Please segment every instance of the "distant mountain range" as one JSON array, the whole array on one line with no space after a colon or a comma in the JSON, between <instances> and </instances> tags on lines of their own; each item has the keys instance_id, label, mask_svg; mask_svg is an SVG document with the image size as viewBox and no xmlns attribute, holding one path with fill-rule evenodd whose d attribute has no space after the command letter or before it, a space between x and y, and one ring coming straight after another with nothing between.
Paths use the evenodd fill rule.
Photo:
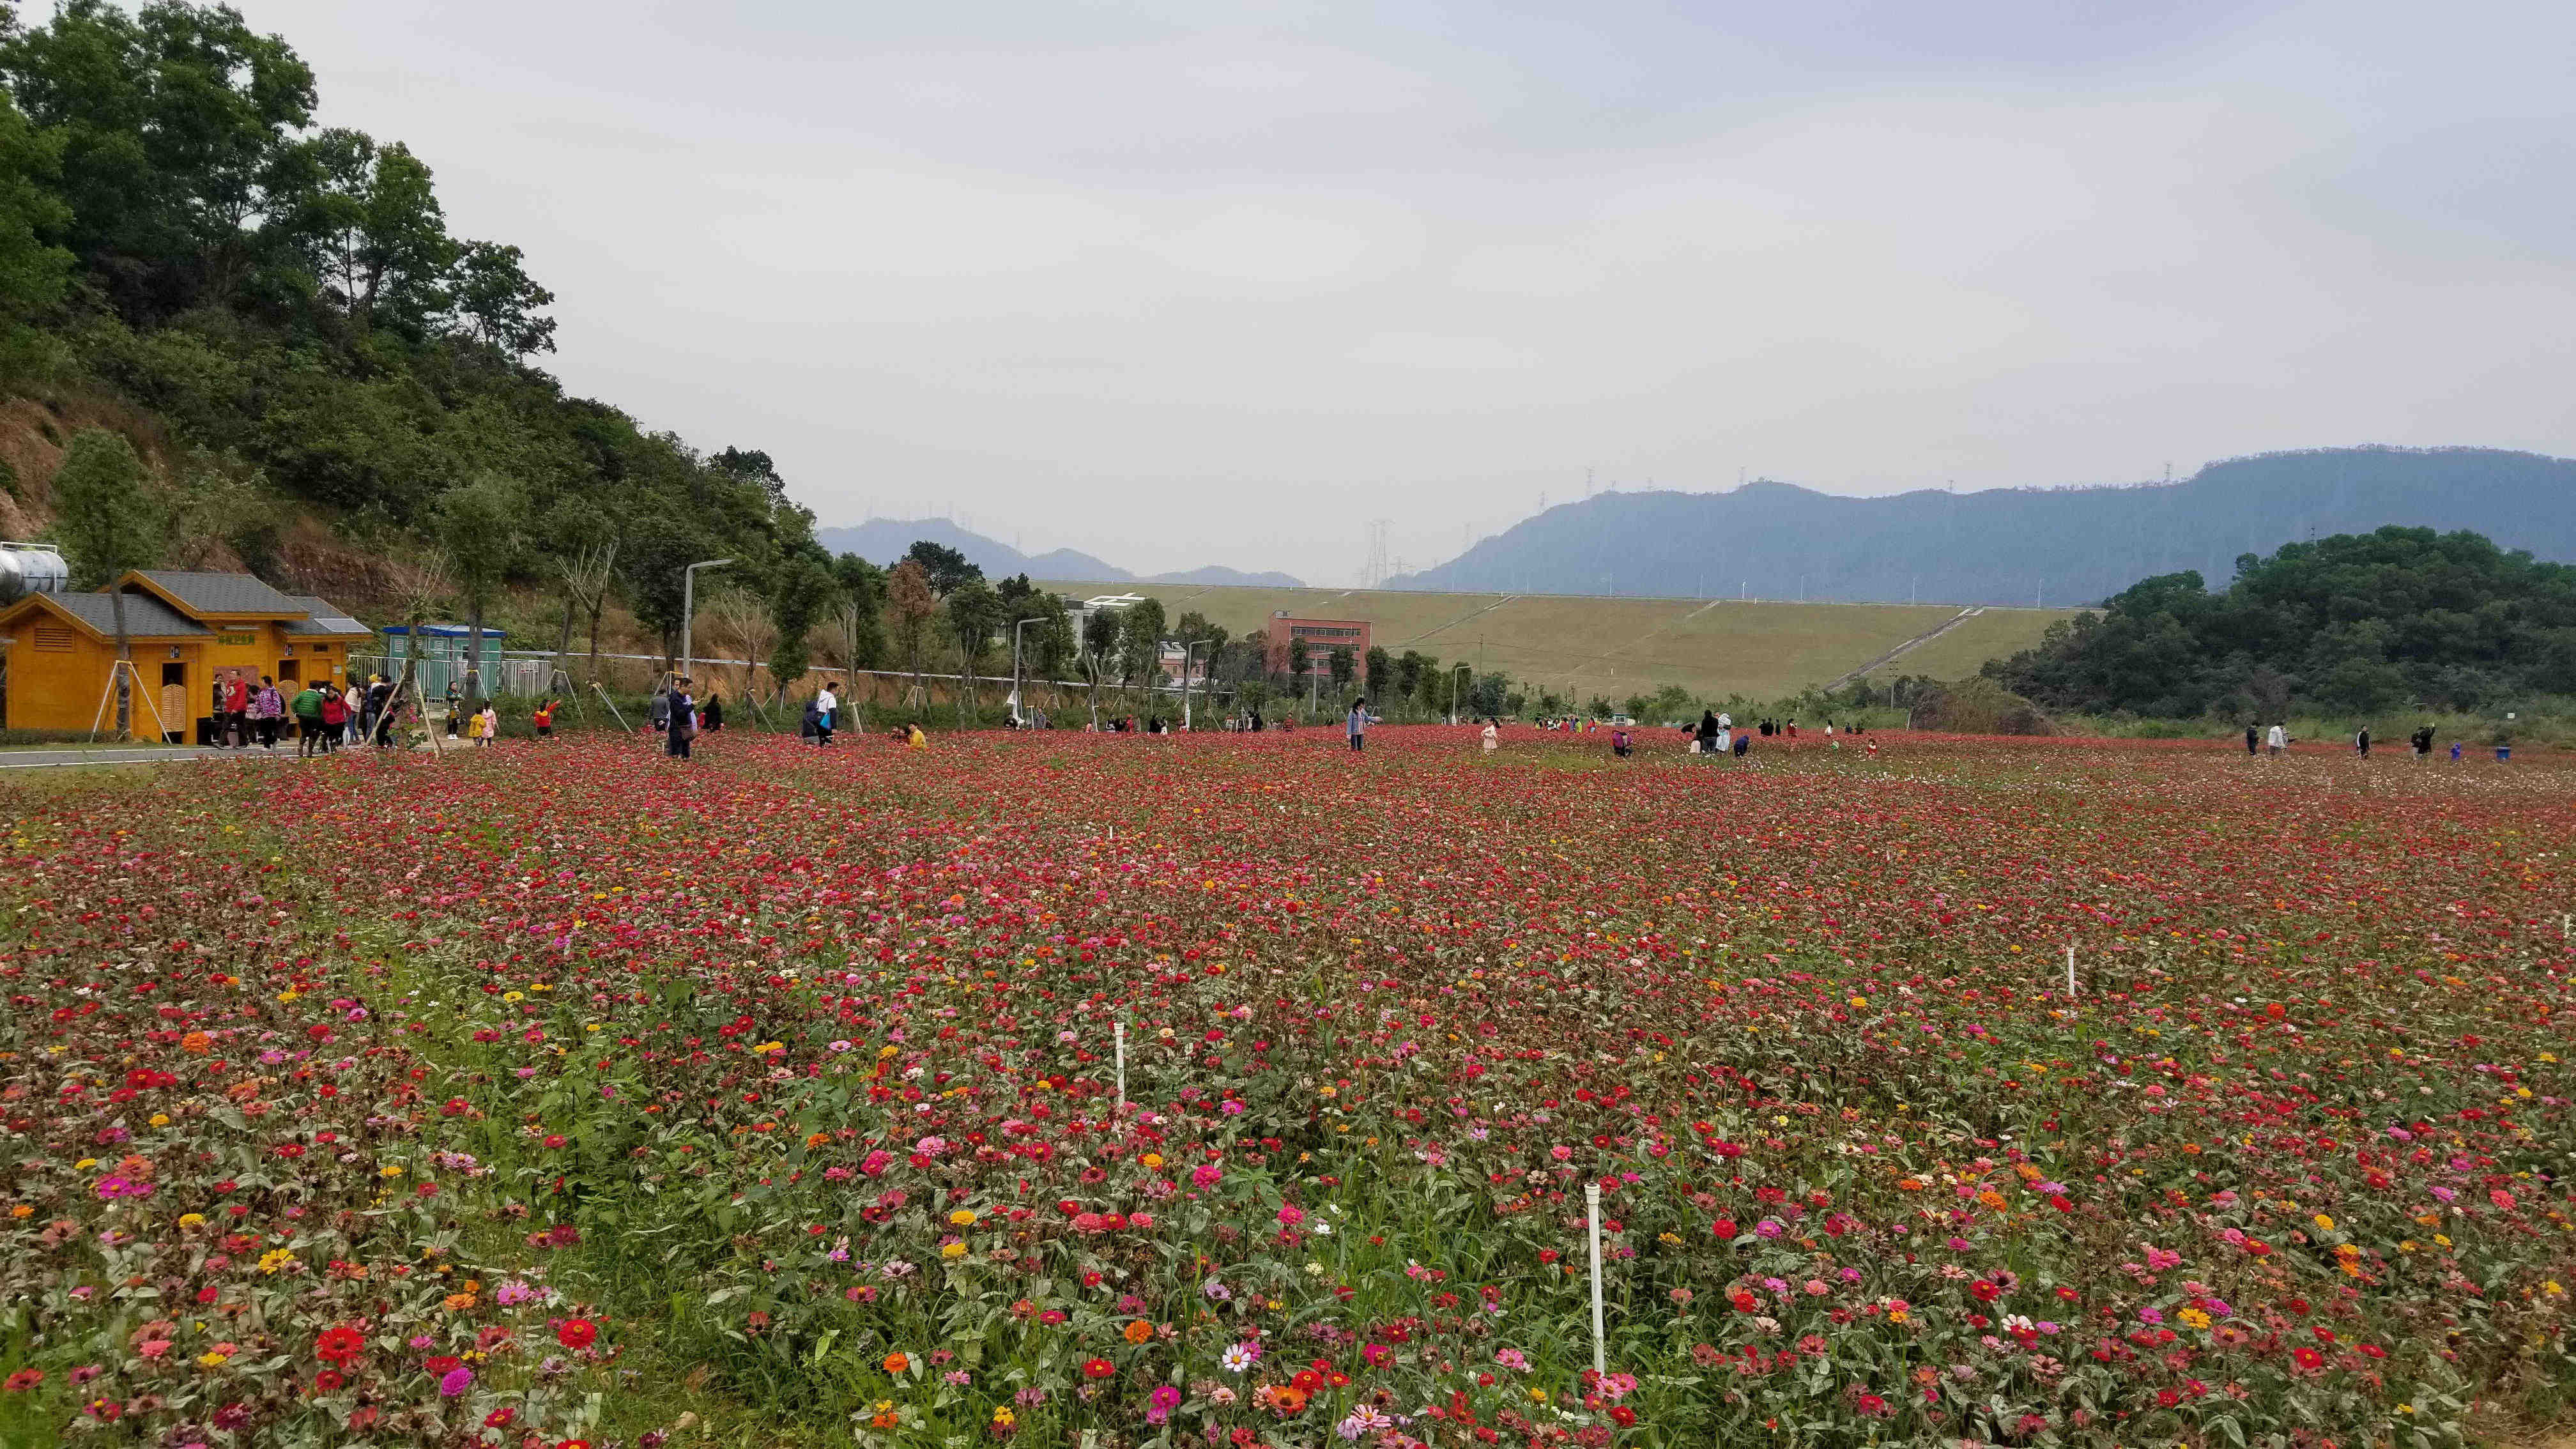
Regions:
<instances>
[{"instance_id":1,"label":"distant mountain range","mask_svg":"<svg viewBox=\"0 0 2576 1449\"><path fill-rule=\"evenodd\" d=\"M2239 554L2270 552L2284 543L2395 524L2471 530L2548 560L2576 561L2576 460L2481 448L2407 449L2364 447L2260 455L2211 464L2189 479L2169 484L1912 493L1872 498L1835 496L1780 482L1754 482L1724 493L1614 492L1555 507L1479 543L1448 564L1388 580L1393 589L2010 605L2089 606L2150 575L2197 569L2214 589L2232 579Z\"/></svg>"},{"instance_id":2,"label":"distant mountain range","mask_svg":"<svg viewBox=\"0 0 2576 1449\"><path fill-rule=\"evenodd\" d=\"M909 520L871 519L857 526L816 528L815 539L833 553L853 553L882 565L902 557L916 540L925 540L956 549L993 579L1024 573L1037 580L1303 588L1300 580L1278 571L1249 573L1213 564L1192 570L1139 576L1078 550L1059 549L1028 556L1011 546L960 527L945 518Z\"/></svg>"}]
</instances>

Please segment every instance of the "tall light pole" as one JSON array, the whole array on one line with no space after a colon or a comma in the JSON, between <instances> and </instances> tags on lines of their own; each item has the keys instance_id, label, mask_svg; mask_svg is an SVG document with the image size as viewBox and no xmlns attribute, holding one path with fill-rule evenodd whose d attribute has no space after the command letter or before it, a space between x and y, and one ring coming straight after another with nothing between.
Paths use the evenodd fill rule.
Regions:
<instances>
[{"instance_id":1,"label":"tall light pole","mask_svg":"<svg viewBox=\"0 0 2576 1449\"><path fill-rule=\"evenodd\" d=\"M1031 623L1049 622L1042 616L1034 616L1017 621L1013 628L1013 718L1015 722L1023 722L1022 667L1022 631Z\"/></svg>"},{"instance_id":2,"label":"tall light pole","mask_svg":"<svg viewBox=\"0 0 2576 1449\"><path fill-rule=\"evenodd\" d=\"M728 558L693 562L684 568L684 601L682 625L682 678L693 677L693 656L691 652L691 631L694 603L694 577L697 570L731 565L734 561Z\"/></svg>"},{"instance_id":3,"label":"tall light pole","mask_svg":"<svg viewBox=\"0 0 2576 1449\"><path fill-rule=\"evenodd\" d=\"M1183 727L1185 732L1192 729L1192 720L1190 695L1191 683L1190 660L1191 652L1203 644L1211 648L1211 658L1216 641L1211 638L1185 642L1182 686L1184 709Z\"/></svg>"},{"instance_id":4,"label":"tall light pole","mask_svg":"<svg viewBox=\"0 0 2576 1449\"><path fill-rule=\"evenodd\" d=\"M1473 674L1473 665L1462 663L1452 666L1451 673L1467 675L1467 685L1463 687L1453 687L1453 704L1451 724L1455 725L1461 722L1459 705L1463 702L1467 688L1472 688Z\"/></svg>"}]
</instances>

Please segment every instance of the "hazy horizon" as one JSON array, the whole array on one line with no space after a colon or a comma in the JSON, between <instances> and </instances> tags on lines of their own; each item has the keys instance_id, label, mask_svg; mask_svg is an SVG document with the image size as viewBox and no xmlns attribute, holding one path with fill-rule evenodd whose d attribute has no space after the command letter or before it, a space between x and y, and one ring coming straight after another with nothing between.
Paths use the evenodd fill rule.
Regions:
<instances>
[{"instance_id":1,"label":"hazy horizon","mask_svg":"<svg viewBox=\"0 0 2576 1449\"><path fill-rule=\"evenodd\" d=\"M563 383L706 448L763 447L824 525L942 513L1030 552L1074 547L1141 574L1215 563L1344 584L1360 573L1369 519L1389 519L1389 553L1418 569L1586 485L1716 491L1757 475L1844 494L2147 480L2228 455L2369 442L2576 452L2576 238L2563 217L2576 162L2576 103L2562 81L2576 10L2525 3L2424 10L2387 4L1989 4L1963 16L1882 0L1696 19L1641 6L1602 7L1576 22L1470 6L987 6L918 11L780 3L755 12L651 3L603 13L522 4L239 0L254 26L282 34L316 68L322 121L405 141L435 169L453 232L514 242L557 298Z\"/></svg>"}]
</instances>

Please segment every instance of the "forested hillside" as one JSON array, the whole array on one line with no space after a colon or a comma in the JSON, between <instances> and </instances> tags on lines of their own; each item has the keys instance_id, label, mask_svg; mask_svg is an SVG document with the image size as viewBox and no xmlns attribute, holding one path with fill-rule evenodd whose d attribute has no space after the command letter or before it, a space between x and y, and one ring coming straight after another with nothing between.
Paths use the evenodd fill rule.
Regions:
<instances>
[{"instance_id":1,"label":"forested hillside","mask_svg":"<svg viewBox=\"0 0 2576 1449\"><path fill-rule=\"evenodd\" d=\"M1835 496L1781 483L1757 482L1726 493L1614 492L1555 508L1480 543L1449 564L1393 581L1389 587L1490 591L2059 606L2095 604L2138 578L2188 569L2223 578L2237 556L2302 540L2393 525L2472 530L2545 559L2576 560L2576 461L2493 449L2348 448L2274 454L2216 462L2185 481L2162 485L1911 493L1874 499Z\"/></svg>"},{"instance_id":2,"label":"forested hillside","mask_svg":"<svg viewBox=\"0 0 2576 1449\"><path fill-rule=\"evenodd\" d=\"M2472 533L2393 527L2284 546L2267 558L2244 557L2227 589L2212 594L2197 571L2148 578L2112 597L2104 610L2053 625L2041 646L1986 665L1984 673L2020 695L2054 709L2179 717L2209 714L2277 720L2292 706L2356 715L2414 705L2470 713L2494 711L2538 695L2576 695L2576 567L2540 562Z\"/></svg>"},{"instance_id":3,"label":"forested hillside","mask_svg":"<svg viewBox=\"0 0 2576 1449\"><path fill-rule=\"evenodd\" d=\"M103 0L68 0L49 23L31 28L0 8L0 535L28 538L53 522L52 472L79 431L104 427L130 440L144 467L155 552L173 565L237 566L378 614L411 606L474 613L509 592L560 601L562 630L630 609L649 638L677 629L683 563L730 556L723 584L771 615L777 647L792 657L815 621L861 608L872 627L837 634L876 642L877 571L826 554L764 453L749 447L704 453L599 401L571 397L534 361L554 347L549 292L526 272L517 247L452 231L427 160L400 140L313 125L317 81L284 38L256 34L233 9L156 1L132 12Z\"/></svg>"}]
</instances>

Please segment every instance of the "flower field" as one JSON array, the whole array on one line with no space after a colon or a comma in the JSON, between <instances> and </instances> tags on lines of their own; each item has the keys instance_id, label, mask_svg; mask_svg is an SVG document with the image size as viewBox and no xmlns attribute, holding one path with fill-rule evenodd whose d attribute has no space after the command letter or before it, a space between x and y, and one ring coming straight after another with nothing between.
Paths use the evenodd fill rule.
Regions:
<instances>
[{"instance_id":1,"label":"flower field","mask_svg":"<svg viewBox=\"0 0 2576 1449\"><path fill-rule=\"evenodd\" d=\"M2548 1420L2576 1399L2571 993L2576 767L2299 754L2273 763L2203 746L1882 736L1883 752L1763 749L1750 767L1524 734L1486 758L1463 730L1381 730L1359 758L1328 736L952 736L927 752L709 737L687 765L622 740L0 783L0 1128L0 1442L184 1445L963 1445L2452 1444ZM1586 1185L1599 1186L1606 1373L1595 1373Z\"/></svg>"}]
</instances>

